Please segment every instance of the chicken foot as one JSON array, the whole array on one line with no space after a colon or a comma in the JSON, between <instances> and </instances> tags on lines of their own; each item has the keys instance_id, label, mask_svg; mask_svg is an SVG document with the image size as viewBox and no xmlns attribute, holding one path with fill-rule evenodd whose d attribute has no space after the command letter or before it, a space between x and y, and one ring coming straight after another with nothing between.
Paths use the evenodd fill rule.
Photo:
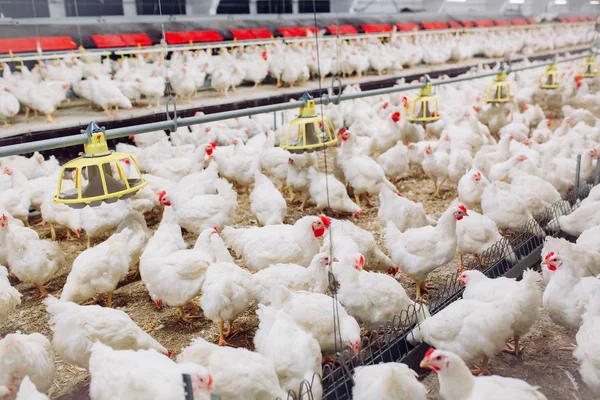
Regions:
<instances>
[{"instance_id":1,"label":"chicken foot","mask_svg":"<svg viewBox=\"0 0 600 400\"><path fill-rule=\"evenodd\" d=\"M481 366L471 370L472 375L480 376L491 375L488 364L489 362L489 357L484 355L483 360Z\"/></svg>"},{"instance_id":2,"label":"chicken foot","mask_svg":"<svg viewBox=\"0 0 600 400\"><path fill-rule=\"evenodd\" d=\"M295 196L295 194L292 188L290 187L288 187L288 201L290 204L293 203Z\"/></svg>"},{"instance_id":3,"label":"chicken foot","mask_svg":"<svg viewBox=\"0 0 600 400\"><path fill-rule=\"evenodd\" d=\"M87 234L87 247L88 249L92 247L91 242L91 238L89 234Z\"/></svg>"},{"instance_id":4,"label":"chicken foot","mask_svg":"<svg viewBox=\"0 0 600 400\"><path fill-rule=\"evenodd\" d=\"M185 312L184 307L188 305L187 304L184 306L179 306L178 308L179 312L180 320L186 323L192 323L194 318L195 319L200 318L200 316L198 315L187 315Z\"/></svg>"},{"instance_id":5,"label":"chicken foot","mask_svg":"<svg viewBox=\"0 0 600 400\"><path fill-rule=\"evenodd\" d=\"M222 321L220 322L218 322L219 333L220 337L218 346L223 346L227 345L227 342L225 341L224 332L224 322Z\"/></svg>"},{"instance_id":6,"label":"chicken foot","mask_svg":"<svg viewBox=\"0 0 600 400\"><path fill-rule=\"evenodd\" d=\"M558 349L561 351L574 351L577 347L577 345L571 343L567 346L561 347Z\"/></svg>"},{"instance_id":7,"label":"chicken foot","mask_svg":"<svg viewBox=\"0 0 600 400\"><path fill-rule=\"evenodd\" d=\"M233 326L233 320L228 320L228 329L226 333L225 331L225 337L227 338L233 335L236 331Z\"/></svg>"},{"instance_id":8,"label":"chicken foot","mask_svg":"<svg viewBox=\"0 0 600 400\"><path fill-rule=\"evenodd\" d=\"M106 307L111 308L112 308L113 293L111 292L110 291L107 295Z\"/></svg>"},{"instance_id":9,"label":"chicken foot","mask_svg":"<svg viewBox=\"0 0 600 400\"><path fill-rule=\"evenodd\" d=\"M515 355L517 357L519 356L522 351L523 353L524 347L519 347L519 341L520 337L516 334L512 340L514 343L514 345L510 343L510 339L506 344L506 348L502 350L504 352Z\"/></svg>"},{"instance_id":10,"label":"chicken foot","mask_svg":"<svg viewBox=\"0 0 600 400\"><path fill-rule=\"evenodd\" d=\"M54 226L51 222L50 225L51 237L52 241L56 241L56 234Z\"/></svg>"},{"instance_id":11,"label":"chicken foot","mask_svg":"<svg viewBox=\"0 0 600 400\"><path fill-rule=\"evenodd\" d=\"M44 298L48 297L48 293L46 289L43 284L36 284L36 286L40 292L40 298Z\"/></svg>"}]
</instances>

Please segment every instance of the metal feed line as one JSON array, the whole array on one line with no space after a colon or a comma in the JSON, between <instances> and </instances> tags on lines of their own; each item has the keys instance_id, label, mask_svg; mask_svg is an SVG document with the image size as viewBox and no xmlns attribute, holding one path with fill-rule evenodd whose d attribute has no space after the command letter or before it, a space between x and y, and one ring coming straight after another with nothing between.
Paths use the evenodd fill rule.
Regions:
<instances>
[{"instance_id":1,"label":"metal feed line","mask_svg":"<svg viewBox=\"0 0 600 400\"><path fill-rule=\"evenodd\" d=\"M167 103L167 117L165 121L113 129L105 131L105 136L107 140L162 130L176 131L178 127L183 127L254 115L300 108L306 104L303 100L299 101L255 107L206 115L183 118L177 118L176 108L170 110ZM88 140L88 136L84 133L61 137L21 144L0 147L0 157L4 157L85 144ZM327 95L314 99L316 104L337 104L344 101L423 88L425 83L416 83L349 94L341 94L341 82L338 78L338 94L331 97ZM497 75L497 71L492 71L475 75L455 77L455 78L432 80L432 85L437 86L478 79ZM514 68L510 68L509 72L515 72L552 65L555 60ZM555 61L561 63L573 61L588 57L588 53Z\"/></svg>"}]
</instances>

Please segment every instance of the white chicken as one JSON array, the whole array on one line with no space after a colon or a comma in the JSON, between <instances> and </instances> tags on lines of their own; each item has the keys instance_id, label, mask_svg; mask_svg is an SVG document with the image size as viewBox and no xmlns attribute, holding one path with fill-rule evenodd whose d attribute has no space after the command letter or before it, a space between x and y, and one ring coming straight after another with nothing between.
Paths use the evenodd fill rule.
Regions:
<instances>
[{"instance_id":1,"label":"white chicken","mask_svg":"<svg viewBox=\"0 0 600 400\"><path fill-rule=\"evenodd\" d=\"M282 224L287 210L287 205L285 200L282 195L269 178L256 170L254 179L256 183L249 196L250 204L250 211L254 214L261 225L273 225Z\"/></svg>"},{"instance_id":2,"label":"white chicken","mask_svg":"<svg viewBox=\"0 0 600 400\"><path fill-rule=\"evenodd\" d=\"M272 361L282 389L288 391L292 390L298 392L301 382L305 381L311 384L311 394L316 399L320 399L322 394L321 382L318 376L322 375L321 362L321 350L319 344L311 334L303 329L289 316L285 312L260 304L257 313L259 320L259 325L254 338L255 350Z\"/></svg>"},{"instance_id":3,"label":"white chicken","mask_svg":"<svg viewBox=\"0 0 600 400\"><path fill-rule=\"evenodd\" d=\"M540 315L541 295L541 275L533 270L526 270L521 281L504 277L493 279L487 277L479 271L475 270L466 271L462 270L458 278L465 287L463 299L472 299L490 303L498 301L503 302L506 307L512 310L514 318L513 328L514 345L507 344L505 351L509 352L518 357L523 348L519 347L519 340L529 331Z\"/></svg>"},{"instance_id":4,"label":"white chicken","mask_svg":"<svg viewBox=\"0 0 600 400\"><path fill-rule=\"evenodd\" d=\"M191 363L185 363L177 364L164 355L159 353L152 349L144 350L117 350L100 342L96 342L91 347L90 368L91 379L90 388L90 400L118 400L152 398L158 398L166 400L173 400L185 398L185 390L182 379L182 374L190 375L194 400L209 400L212 389L213 380L206 367Z\"/></svg>"},{"instance_id":5,"label":"white chicken","mask_svg":"<svg viewBox=\"0 0 600 400\"><path fill-rule=\"evenodd\" d=\"M323 353L331 353L349 348L357 355L360 350L360 328L356 320L346 312L342 305L325 294L307 292L303 291L293 292L282 286L276 286L271 292L271 305L275 308L283 311L291 317L301 327L312 334L319 344ZM336 349L336 333L330 319L334 312L334 302L339 316L339 334L341 338L343 348Z\"/></svg>"},{"instance_id":6,"label":"white chicken","mask_svg":"<svg viewBox=\"0 0 600 400\"><path fill-rule=\"evenodd\" d=\"M18 290L12 287L8 279L8 272L5 266L0 265L0 322L2 322L7 318L8 314L15 310L17 306L21 304L21 299L22 295L18 291Z\"/></svg>"},{"instance_id":7,"label":"white chicken","mask_svg":"<svg viewBox=\"0 0 600 400\"><path fill-rule=\"evenodd\" d=\"M417 373L411 369L406 364L390 362L366 366L360 366L354 369L354 385L352 395L353 400L369 400L373 399L388 400L425 400L427 397L427 391L425 387L417 378Z\"/></svg>"},{"instance_id":8,"label":"white chicken","mask_svg":"<svg viewBox=\"0 0 600 400\"><path fill-rule=\"evenodd\" d=\"M116 350L130 350L152 349L164 354L171 353L132 321L130 317L123 311L102 307L97 305L81 306L71 302L58 300L50 295L44 302L50 315L50 327L54 333L52 343L55 350L62 359L81 368L88 368L92 347L95 342L100 342Z\"/></svg>"},{"instance_id":9,"label":"white chicken","mask_svg":"<svg viewBox=\"0 0 600 400\"><path fill-rule=\"evenodd\" d=\"M270 305L270 289L278 285L283 285L289 289L296 291L301 290L319 293L325 293L329 285L328 268L330 263L328 253L322 252L314 256L309 266L305 267L294 264L275 264L259 271L252 275L252 290L257 301L264 305Z\"/></svg>"},{"instance_id":10,"label":"white chicken","mask_svg":"<svg viewBox=\"0 0 600 400\"><path fill-rule=\"evenodd\" d=\"M202 285L202 294L200 300L200 305L206 317L218 325L219 333L219 345L222 346L226 344L225 338L233 333L233 323L236 318L240 316L253 300L251 283L253 278L248 271L231 262L217 262L210 265L206 272L204 281ZM224 333L224 322L228 321L228 330Z\"/></svg>"},{"instance_id":11,"label":"white chicken","mask_svg":"<svg viewBox=\"0 0 600 400\"><path fill-rule=\"evenodd\" d=\"M459 355L449 351L430 349L420 364L420 368L429 368L438 374L440 387L440 397L444 400L476 400L480 399L497 400L507 399L522 400L548 400L536 387L528 384L522 380L497 376L481 377L474 377Z\"/></svg>"},{"instance_id":12,"label":"white chicken","mask_svg":"<svg viewBox=\"0 0 600 400\"><path fill-rule=\"evenodd\" d=\"M457 205L453 203L440 217L435 227L429 226L409 229L401 233L392 222L388 222L384 231L386 246L390 252L391 258L400 269L416 282L417 299L422 299L421 291L429 289L425 283L427 275L437 268L446 264L452 260L456 252L457 246L456 223L468 215L466 208L462 205Z\"/></svg>"},{"instance_id":13,"label":"white chicken","mask_svg":"<svg viewBox=\"0 0 600 400\"><path fill-rule=\"evenodd\" d=\"M221 347L208 342L201 338L195 338L181 353L177 359L177 363L194 363L205 366L210 372L213 379L213 391L220 394L223 400L237 400L242 392L245 400L254 400L284 398L287 394L281 387L273 363L269 359L258 353L241 348Z\"/></svg>"},{"instance_id":14,"label":"white chicken","mask_svg":"<svg viewBox=\"0 0 600 400\"><path fill-rule=\"evenodd\" d=\"M15 400L48 400L49 398L44 394L39 392L36 387L27 375L22 381L18 392Z\"/></svg>"},{"instance_id":15,"label":"white chicken","mask_svg":"<svg viewBox=\"0 0 600 400\"><path fill-rule=\"evenodd\" d=\"M478 374L489 374L488 362L491 357L505 346L505 341L511 336L514 320L513 313L505 307L503 302L486 303L476 300L461 299L452 303L433 316L428 318L412 331L409 339L412 343L424 342L438 349L454 352L463 360L468 363L474 362L483 356L483 361L480 367L471 372Z\"/></svg>"},{"instance_id":16,"label":"white chicken","mask_svg":"<svg viewBox=\"0 0 600 400\"><path fill-rule=\"evenodd\" d=\"M319 173L313 166L308 169L309 191L311 199L316 205L317 209L322 210L328 208L337 213L351 213L355 217L359 217L363 215L362 208L351 200L347 193L345 185L332 174Z\"/></svg>"},{"instance_id":17,"label":"white chicken","mask_svg":"<svg viewBox=\"0 0 600 400\"><path fill-rule=\"evenodd\" d=\"M112 307L113 292L119 283L129 273L130 255L128 251L128 245L133 235L133 230L127 228L121 232L112 235L109 239L95 247L86 250L79 254L74 261L61 295L61 300L65 301L82 302L100 294L107 294L106 307Z\"/></svg>"},{"instance_id":18,"label":"white chicken","mask_svg":"<svg viewBox=\"0 0 600 400\"><path fill-rule=\"evenodd\" d=\"M580 365L579 371L583 380L590 389L596 395L600 395L600 356L599 352L600 346L599 340L600 324L600 294L596 293L587 304L582 318L583 322L578 331L576 336L577 346L573 353Z\"/></svg>"},{"instance_id":19,"label":"white chicken","mask_svg":"<svg viewBox=\"0 0 600 400\"><path fill-rule=\"evenodd\" d=\"M245 265L253 271L258 271L276 263L294 263L303 266L308 266L313 258L319 251L319 243L317 238L321 237L330 226L331 220L325 216L307 216L300 219L293 225L271 225L263 227L235 228L227 226L223 229L222 236L229 247L233 249L236 254L242 258Z\"/></svg>"},{"instance_id":20,"label":"white chicken","mask_svg":"<svg viewBox=\"0 0 600 400\"><path fill-rule=\"evenodd\" d=\"M400 232L404 232L408 229L415 228L419 228L428 225L434 225L438 222L427 215L424 210L422 203L416 203L391 190L386 186L382 184L379 196L379 202L378 217L380 222L385 226L389 220L393 223Z\"/></svg>"},{"instance_id":21,"label":"white chicken","mask_svg":"<svg viewBox=\"0 0 600 400\"><path fill-rule=\"evenodd\" d=\"M28 375L39 391L46 393L51 388L54 378L55 371L54 360L54 352L49 340L44 336L38 333L28 334L15 333L6 335L0 342L0 387L5 386L15 394L23 379Z\"/></svg>"}]
</instances>

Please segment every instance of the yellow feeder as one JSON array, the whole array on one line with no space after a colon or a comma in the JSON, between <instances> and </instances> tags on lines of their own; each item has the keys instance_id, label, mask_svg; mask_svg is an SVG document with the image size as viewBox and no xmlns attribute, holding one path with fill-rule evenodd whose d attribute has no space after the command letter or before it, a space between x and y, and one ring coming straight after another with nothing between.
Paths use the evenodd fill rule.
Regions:
<instances>
[{"instance_id":1,"label":"yellow feeder","mask_svg":"<svg viewBox=\"0 0 600 400\"><path fill-rule=\"evenodd\" d=\"M300 113L298 117L289 122L285 143L282 148L292 153L298 153L311 152L337 144L337 138L334 133L335 130L333 124L327 119L321 115L317 115L315 111L315 102L311 96L305 92L301 99L305 101L305 106L300 108Z\"/></svg>"},{"instance_id":2,"label":"yellow feeder","mask_svg":"<svg viewBox=\"0 0 600 400\"><path fill-rule=\"evenodd\" d=\"M549 65L543 76L539 87L543 89L557 89L561 87L559 80L559 72L557 68L556 60L553 64Z\"/></svg>"},{"instance_id":3,"label":"yellow feeder","mask_svg":"<svg viewBox=\"0 0 600 400\"><path fill-rule=\"evenodd\" d=\"M439 97L433 95L432 83L426 75L424 79L425 86L420 89L420 95L413 98L411 104L408 121L416 123L424 123L434 122L440 119L438 109Z\"/></svg>"},{"instance_id":4,"label":"yellow feeder","mask_svg":"<svg viewBox=\"0 0 600 400\"><path fill-rule=\"evenodd\" d=\"M596 62L596 56L597 55L593 54L589 56L588 56L582 64L582 72L579 74L584 78L594 78L598 76L598 70Z\"/></svg>"},{"instance_id":5,"label":"yellow feeder","mask_svg":"<svg viewBox=\"0 0 600 400\"><path fill-rule=\"evenodd\" d=\"M496 76L494 81L490 83L488 90L487 98L485 100L486 102L491 104L506 103L510 101L511 95L511 87L510 83L506 80L508 73L502 66L499 71L500 71Z\"/></svg>"},{"instance_id":6,"label":"yellow feeder","mask_svg":"<svg viewBox=\"0 0 600 400\"><path fill-rule=\"evenodd\" d=\"M58 185L58 191L54 198L54 202L65 204L73 208L93 207L98 206L103 202L110 203L129 198L141 189L145 187L147 183L143 178L135 161L130 154L109 151L104 135L104 131L92 121L84 132L88 135L88 143L84 145L84 152L82 156L63 165ZM62 191L64 176L73 176L75 183L75 188ZM130 166L130 172L129 177L120 162ZM82 183L83 177L87 177L88 181L86 185Z\"/></svg>"}]
</instances>

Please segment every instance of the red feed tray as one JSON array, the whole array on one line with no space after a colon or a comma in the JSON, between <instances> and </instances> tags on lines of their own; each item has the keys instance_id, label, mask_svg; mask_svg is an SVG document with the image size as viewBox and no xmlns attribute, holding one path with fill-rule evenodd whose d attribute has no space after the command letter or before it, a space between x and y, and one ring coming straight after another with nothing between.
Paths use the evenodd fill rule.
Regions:
<instances>
[{"instance_id":1,"label":"red feed tray","mask_svg":"<svg viewBox=\"0 0 600 400\"><path fill-rule=\"evenodd\" d=\"M393 30L392 26L387 24L364 24L360 26L365 33L379 33L392 32Z\"/></svg>"},{"instance_id":2,"label":"red feed tray","mask_svg":"<svg viewBox=\"0 0 600 400\"><path fill-rule=\"evenodd\" d=\"M317 28L313 26L309 27L310 26L306 26L304 27L288 27L278 28L278 30L283 37L305 37L307 36L307 32L311 31L314 35L317 31Z\"/></svg>"},{"instance_id":3,"label":"red feed tray","mask_svg":"<svg viewBox=\"0 0 600 400\"><path fill-rule=\"evenodd\" d=\"M432 22L422 22L423 27L427 30L433 30L448 29L448 25L444 22L440 21L434 21Z\"/></svg>"},{"instance_id":4,"label":"red feed tray","mask_svg":"<svg viewBox=\"0 0 600 400\"><path fill-rule=\"evenodd\" d=\"M467 20L464 20L460 21L462 25L466 28L472 28L474 26L473 23Z\"/></svg>"},{"instance_id":5,"label":"red feed tray","mask_svg":"<svg viewBox=\"0 0 600 400\"><path fill-rule=\"evenodd\" d=\"M494 21L496 25L497 26L508 26L509 24L508 20L496 20Z\"/></svg>"},{"instance_id":6,"label":"red feed tray","mask_svg":"<svg viewBox=\"0 0 600 400\"><path fill-rule=\"evenodd\" d=\"M328 31L331 35L337 35L339 29L339 34L342 35L351 35L358 34L358 30L353 26L351 25L346 25L338 26L334 25L330 25L326 27Z\"/></svg>"},{"instance_id":7,"label":"red feed tray","mask_svg":"<svg viewBox=\"0 0 600 400\"><path fill-rule=\"evenodd\" d=\"M417 23L397 23L396 26L398 30L402 32L411 31L417 31L421 29Z\"/></svg>"},{"instance_id":8,"label":"red feed tray","mask_svg":"<svg viewBox=\"0 0 600 400\"><path fill-rule=\"evenodd\" d=\"M515 19L511 20L511 25L520 25L518 26L527 25L529 24L527 20L525 19Z\"/></svg>"},{"instance_id":9,"label":"red feed tray","mask_svg":"<svg viewBox=\"0 0 600 400\"><path fill-rule=\"evenodd\" d=\"M92 35L91 38L95 43L97 48L110 48L129 47L133 47L138 46L138 42L142 46L148 46L152 45L152 41L146 34L142 33L137 33L135 34L109 35Z\"/></svg>"},{"instance_id":10,"label":"red feed tray","mask_svg":"<svg viewBox=\"0 0 600 400\"><path fill-rule=\"evenodd\" d=\"M11 51L15 53L24 52L32 52L37 51L37 38L19 38L15 39L0 39L0 53L7 53ZM54 37L45 37L39 39L41 49L44 51L49 51L72 50L77 49L77 44L68 36L58 36Z\"/></svg>"},{"instance_id":11,"label":"red feed tray","mask_svg":"<svg viewBox=\"0 0 600 400\"><path fill-rule=\"evenodd\" d=\"M223 41L223 37L216 31L212 30L207 30L205 31L199 31L177 32L166 32L165 35L168 44L187 44L191 42L194 43L198 42L202 43L211 42L218 42Z\"/></svg>"},{"instance_id":12,"label":"red feed tray","mask_svg":"<svg viewBox=\"0 0 600 400\"><path fill-rule=\"evenodd\" d=\"M474 23L476 27L493 27L494 25L492 21L490 20L475 20Z\"/></svg>"},{"instance_id":13,"label":"red feed tray","mask_svg":"<svg viewBox=\"0 0 600 400\"><path fill-rule=\"evenodd\" d=\"M448 24L449 28L454 29L460 29L464 27L459 23L460 22L455 21L449 21Z\"/></svg>"},{"instance_id":14,"label":"red feed tray","mask_svg":"<svg viewBox=\"0 0 600 400\"><path fill-rule=\"evenodd\" d=\"M270 38L272 35L270 31L266 28L258 28L254 29L231 29L230 31L236 40L247 40L266 39Z\"/></svg>"}]
</instances>

